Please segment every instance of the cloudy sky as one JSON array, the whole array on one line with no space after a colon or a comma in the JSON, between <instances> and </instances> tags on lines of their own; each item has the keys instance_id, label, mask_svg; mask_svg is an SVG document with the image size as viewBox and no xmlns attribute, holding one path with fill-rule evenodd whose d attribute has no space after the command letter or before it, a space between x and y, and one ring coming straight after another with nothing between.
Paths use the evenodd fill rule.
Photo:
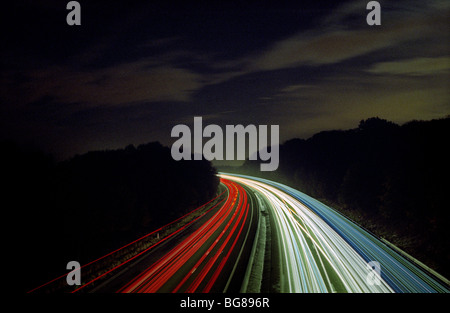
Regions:
<instances>
[{"instance_id":1,"label":"cloudy sky","mask_svg":"<svg viewBox=\"0 0 450 313\"><path fill-rule=\"evenodd\" d=\"M427 120L450 115L450 2L445 0L423 1L381 0L381 26L367 26L367 1L293 1L288 5L264 5L257 2L229 1L219 5L206 2L134 1L81 1L81 26L67 26L67 1L47 1L18 1L2 6L2 27L0 115L1 138L34 144L61 159L91 150L112 149L155 141L171 146L170 130L179 123L192 125L194 116L202 116L204 124L280 125L280 142L293 138L306 138L322 130L355 128L361 119L377 116L400 124L414 119Z\"/></svg>"}]
</instances>

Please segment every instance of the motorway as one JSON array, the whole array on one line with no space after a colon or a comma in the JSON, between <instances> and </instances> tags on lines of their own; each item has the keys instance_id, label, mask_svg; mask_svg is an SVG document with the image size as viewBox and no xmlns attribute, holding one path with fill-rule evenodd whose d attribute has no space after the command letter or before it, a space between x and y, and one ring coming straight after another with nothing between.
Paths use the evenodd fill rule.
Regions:
<instances>
[{"instance_id":1,"label":"motorway","mask_svg":"<svg viewBox=\"0 0 450 313\"><path fill-rule=\"evenodd\" d=\"M254 221L257 217L257 210L244 188L238 183L224 179L220 182L226 190L226 197L216 208L207 214L200 220L186 228L181 233L160 245L155 251L150 251L135 263L130 265L112 279L93 290L97 292L144 293L161 292L165 293L178 292L190 293L195 292L238 292L247 266L248 255L252 249L255 230L257 225Z\"/></svg>"},{"instance_id":2,"label":"motorway","mask_svg":"<svg viewBox=\"0 0 450 313\"><path fill-rule=\"evenodd\" d=\"M325 293L336 292L377 293L410 292L415 293L450 292L448 280L432 273L331 208L301 192L279 183L254 177L220 173L222 194L209 206L205 206L205 212L151 246L90 281L85 282L71 292L81 291L111 293L156 293L231 292L254 293L266 292L287 293ZM128 249L139 243L139 239L125 246ZM108 254L108 258L121 251L121 248ZM95 288L84 288L94 282ZM141 238L154 236L154 232Z\"/></svg>"},{"instance_id":3,"label":"motorway","mask_svg":"<svg viewBox=\"0 0 450 313\"><path fill-rule=\"evenodd\" d=\"M261 195L269 212L271 223L275 226L276 234L273 238L278 245L278 249L281 256L278 260L281 273L280 292L418 292L422 293L435 292L449 292L448 284L439 280L405 258L374 236L326 205L290 187L268 180L238 175L221 175L222 178L233 180L249 187Z\"/></svg>"}]
</instances>

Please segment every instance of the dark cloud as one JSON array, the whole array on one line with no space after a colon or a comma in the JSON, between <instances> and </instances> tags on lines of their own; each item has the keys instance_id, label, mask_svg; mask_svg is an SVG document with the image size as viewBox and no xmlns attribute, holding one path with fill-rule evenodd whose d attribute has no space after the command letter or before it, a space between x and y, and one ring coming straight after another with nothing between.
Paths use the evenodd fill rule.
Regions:
<instances>
[{"instance_id":1,"label":"dark cloud","mask_svg":"<svg viewBox=\"0 0 450 313\"><path fill-rule=\"evenodd\" d=\"M354 127L361 119L377 116L399 122L415 119L432 119L450 114L448 86L449 76L449 23L450 7L446 1L382 1L382 26L370 27L365 23L367 1L302 1L290 6L240 3L202 4L130 1L124 2L82 1L82 26L69 27L65 21L67 0L41 3L30 1L16 1L5 5L2 27L9 30L4 37L4 46L1 52L2 72L0 77L2 138L34 141L49 150L65 157L93 149L113 148L155 140L171 144L170 129L178 123L190 123L194 116L203 116L205 121L221 124L279 124L282 141L294 137L306 137L325 129Z\"/></svg>"}]
</instances>

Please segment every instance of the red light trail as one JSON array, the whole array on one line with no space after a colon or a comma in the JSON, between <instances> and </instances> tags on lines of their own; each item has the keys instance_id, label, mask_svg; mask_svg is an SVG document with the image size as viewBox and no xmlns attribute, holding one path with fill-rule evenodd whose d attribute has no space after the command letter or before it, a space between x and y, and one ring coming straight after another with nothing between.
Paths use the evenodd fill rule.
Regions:
<instances>
[{"instance_id":1,"label":"red light trail","mask_svg":"<svg viewBox=\"0 0 450 313\"><path fill-rule=\"evenodd\" d=\"M84 288L107 275L120 268L124 265L144 254L152 249L157 246L161 244L173 236L182 231L186 228L211 211L224 201L222 200L194 219L185 225L174 232L163 238L149 247L137 254L105 272L91 280L83 284L79 287L71 292L74 293ZM204 204L169 223L137 239L111 252L85 264L80 269L84 269L100 261L121 251L126 248L138 243L152 235L153 235L165 228L172 225L186 217L196 212L210 203L221 196L223 193ZM68 273L66 273L28 291L27 293L32 293L52 284L58 282L66 277Z\"/></svg>"},{"instance_id":2,"label":"red light trail","mask_svg":"<svg viewBox=\"0 0 450 313\"><path fill-rule=\"evenodd\" d=\"M209 292L219 277L224 267L235 247L245 225L249 211L249 205L247 201L247 195L243 187L231 181L222 179L222 183L226 186L229 191L228 198L219 210L207 221L200 227L179 243L160 259L148 267L138 276L117 291L120 292L157 292L163 290L167 292ZM162 289L164 285L168 287Z\"/></svg>"},{"instance_id":3,"label":"red light trail","mask_svg":"<svg viewBox=\"0 0 450 313\"><path fill-rule=\"evenodd\" d=\"M244 228L250 226L248 219L250 207L247 194L241 185L229 180L221 179L221 183L228 189L214 199L181 217L103 256L83 265L80 269L84 269L108 257L113 257L117 253L125 248L130 248L152 235L192 214L227 192L226 198L221 200L197 217L155 243L117 265L107 270L79 286L70 292L75 293L106 277L107 275L124 268L125 263L134 267L132 261L136 261L154 251L155 247L168 244L168 252L158 259L146 264L142 271L124 283L116 292L123 293L139 292L143 293L166 292L210 292L216 282L220 279L222 284L225 279L230 279L229 271L223 271L228 261L232 266L239 258L233 259L232 255L237 256L237 252L233 254L240 246L239 241L243 239L241 235ZM30 293L66 278L67 273L29 291ZM194 223L201 219L201 223Z\"/></svg>"}]
</instances>

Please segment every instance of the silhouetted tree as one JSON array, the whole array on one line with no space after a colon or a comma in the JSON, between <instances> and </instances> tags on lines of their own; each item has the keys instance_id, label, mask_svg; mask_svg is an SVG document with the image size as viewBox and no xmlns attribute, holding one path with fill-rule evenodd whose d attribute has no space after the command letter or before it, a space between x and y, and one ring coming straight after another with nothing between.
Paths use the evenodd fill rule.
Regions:
<instances>
[{"instance_id":1,"label":"silhouetted tree","mask_svg":"<svg viewBox=\"0 0 450 313\"><path fill-rule=\"evenodd\" d=\"M27 276L20 282L25 282L20 288L30 288L47 279L51 279L65 271L64 265L71 260L76 260L83 264L117 248L144 234L173 220L211 199L216 193L219 182L215 170L209 161L187 161L177 162L172 159L169 148L155 142L135 147L130 145L123 149L91 152L57 163L37 150L25 149L11 143L4 143L0 145L4 159L3 166L4 179L7 183L8 206L3 206L7 210L15 213L14 218L4 219L18 226L13 230L20 234L21 247L19 260L25 262L20 272Z\"/></svg>"},{"instance_id":2,"label":"silhouetted tree","mask_svg":"<svg viewBox=\"0 0 450 313\"><path fill-rule=\"evenodd\" d=\"M389 121L375 117L360 121L358 128L342 131L323 131L306 140L300 139L292 139L280 146L280 165L277 173L268 173L257 171L259 163L247 161L241 171L267 178L282 177L282 181L314 197L325 200L339 207L356 212L356 215L364 217L360 222L374 231L378 230L398 245L444 274L448 276L450 272L447 266L450 260L450 247L446 243L450 241L448 226L450 216L447 201L450 172L450 153L448 147L450 128L450 118L428 121L413 121L400 126Z\"/></svg>"}]
</instances>

